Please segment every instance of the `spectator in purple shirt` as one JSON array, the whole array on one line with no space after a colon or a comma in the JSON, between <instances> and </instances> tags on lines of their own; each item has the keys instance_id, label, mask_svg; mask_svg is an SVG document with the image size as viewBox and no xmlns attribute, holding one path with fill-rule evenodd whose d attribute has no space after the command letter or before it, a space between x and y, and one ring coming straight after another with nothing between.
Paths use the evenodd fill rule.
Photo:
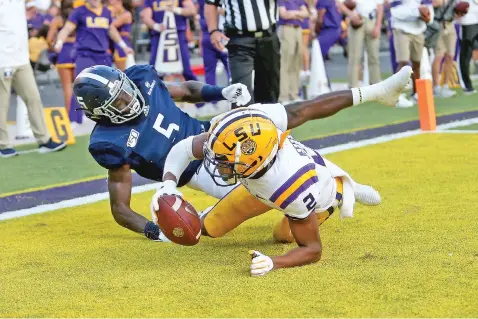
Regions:
<instances>
[{"instance_id":1,"label":"spectator in purple shirt","mask_svg":"<svg viewBox=\"0 0 478 319\"><path fill-rule=\"evenodd\" d=\"M44 22L44 16L38 12L37 5L35 1L31 1L26 3L26 8L27 24L29 32L29 37L33 37L37 35L39 29L43 26Z\"/></svg>"},{"instance_id":2,"label":"spectator in purple shirt","mask_svg":"<svg viewBox=\"0 0 478 319\"><path fill-rule=\"evenodd\" d=\"M186 80L198 80L191 69L188 42L186 36L188 17L196 16L196 9L192 0L145 0L141 15L143 22L147 25L150 30L151 36L151 53L150 64L154 66L156 63L156 57L159 44L160 34L166 27L163 25L164 11L170 11L174 13L178 38L181 60L183 64L183 75Z\"/></svg>"},{"instance_id":3,"label":"spectator in purple shirt","mask_svg":"<svg viewBox=\"0 0 478 319\"><path fill-rule=\"evenodd\" d=\"M318 16L317 19L316 31L321 31L318 34L318 38L320 45L323 57L327 55L330 49L340 38L342 30L341 25L342 20L342 16L336 4L336 0L318 0L316 7Z\"/></svg>"},{"instance_id":4,"label":"spectator in purple shirt","mask_svg":"<svg viewBox=\"0 0 478 319\"><path fill-rule=\"evenodd\" d=\"M279 0L278 3L279 12L278 33L281 44L280 92L279 101L284 104L299 100L299 78L301 69L302 49L302 30L301 25L303 20L309 16L305 0Z\"/></svg>"},{"instance_id":5,"label":"spectator in purple shirt","mask_svg":"<svg viewBox=\"0 0 478 319\"><path fill-rule=\"evenodd\" d=\"M49 8L47 12L44 16L44 20L43 23L49 25L50 25L53 19L60 14L60 9L56 4L52 4Z\"/></svg>"}]
</instances>

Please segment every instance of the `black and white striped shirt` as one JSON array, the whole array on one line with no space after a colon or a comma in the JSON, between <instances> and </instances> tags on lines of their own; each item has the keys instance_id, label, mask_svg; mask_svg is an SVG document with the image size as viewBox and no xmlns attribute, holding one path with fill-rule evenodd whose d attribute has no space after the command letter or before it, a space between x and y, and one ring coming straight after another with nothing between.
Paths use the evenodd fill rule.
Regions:
<instances>
[{"instance_id":1,"label":"black and white striped shirt","mask_svg":"<svg viewBox=\"0 0 478 319\"><path fill-rule=\"evenodd\" d=\"M264 31L275 25L278 19L278 15L277 0L206 0L206 3L218 6L225 5L226 16L225 17L225 28L234 29L241 31L247 31L251 32L260 31Z\"/></svg>"}]
</instances>

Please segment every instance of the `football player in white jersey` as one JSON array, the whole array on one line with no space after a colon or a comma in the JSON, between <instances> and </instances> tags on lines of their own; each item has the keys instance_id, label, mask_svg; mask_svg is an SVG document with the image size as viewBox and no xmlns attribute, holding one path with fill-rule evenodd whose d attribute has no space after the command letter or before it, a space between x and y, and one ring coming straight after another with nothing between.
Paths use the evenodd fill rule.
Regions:
<instances>
[{"instance_id":1,"label":"football player in white jersey","mask_svg":"<svg viewBox=\"0 0 478 319\"><path fill-rule=\"evenodd\" d=\"M267 205L283 212L287 218L291 234L299 246L283 256L269 257L254 250L251 268L251 275L263 275L273 269L305 265L320 260L322 248L318 228L322 213L327 213L327 218L337 208L341 207L341 216L352 217L354 200L369 205L378 205L381 201L380 195L371 187L355 183L349 175L335 165L321 157L319 153L294 140L283 127L278 127L265 111L251 106L230 111L215 121L208 132L181 141L182 145L173 147L166 160L163 179L167 189L164 193L182 195L175 189L178 178L192 159L203 159L205 168L216 181L227 186L240 182L253 195Z\"/></svg>"}]
</instances>

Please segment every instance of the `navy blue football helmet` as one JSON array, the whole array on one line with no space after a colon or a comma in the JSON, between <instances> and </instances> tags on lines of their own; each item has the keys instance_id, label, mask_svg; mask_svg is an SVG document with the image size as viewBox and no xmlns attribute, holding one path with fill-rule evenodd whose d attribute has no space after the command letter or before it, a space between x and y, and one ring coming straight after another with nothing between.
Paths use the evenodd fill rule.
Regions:
<instances>
[{"instance_id":1,"label":"navy blue football helmet","mask_svg":"<svg viewBox=\"0 0 478 319\"><path fill-rule=\"evenodd\" d=\"M133 82L121 71L110 67L101 65L88 68L82 71L76 78L73 85L73 90L77 100L86 116L94 121L107 124L121 124L136 118L142 113L145 106L144 98L139 90Z\"/></svg>"}]
</instances>

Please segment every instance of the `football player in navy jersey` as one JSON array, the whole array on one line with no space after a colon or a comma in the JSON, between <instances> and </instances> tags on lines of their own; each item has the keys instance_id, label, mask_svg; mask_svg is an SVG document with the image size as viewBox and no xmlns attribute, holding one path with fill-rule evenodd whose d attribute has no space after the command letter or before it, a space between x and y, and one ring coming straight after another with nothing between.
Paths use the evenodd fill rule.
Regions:
<instances>
[{"instance_id":1,"label":"football player in navy jersey","mask_svg":"<svg viewBox=\"0 0 478 319\"><path fill-rule=\"evenodd\" d=\"M115 220L122 226L139 233L144 233L146 237L153 240L166 241L156 224L133 211L130 207L132 183L132 169L145 178L161 182L165 162L168 154L174 145L183 140L209 130L210 122L197 120L182 112L175 104L174 100L194 103L226 100L241 106L246 105L251 97L245 85L239 84L223 87L208 85L195 81L171 84L163 83L153 67L148 65L136 65L123 72L107 66L96 66L85 69L75 80L73 89L76 97L87 117L97 122L90 138L89 151L97 163L108 170L108 183L111 210ZM289 129L294 128L310 120L328 117L343 109L369 101L377 101L387 105L393 106L409 80L412 68L404 67L401 71L386 80L375 85L325 94L312 100L290 104L285 107L280 104L256 104L251 106L264 112L278 124ZM232 185L222 188L204 168L201 161L197 160L191 162L179 178L177 186L185 185L219 199L228 205L218 205L217 209L228 210L227 217L248 213L269 210L242 186ZM160 183L158 193L167 193L167 185ZM217 215L214 207L208 214L208 219L214 219ZM226 231L227 226L222 226L218 232ZM208 228L209 235L216 237Z\"/></svg>"}]
</instances>

